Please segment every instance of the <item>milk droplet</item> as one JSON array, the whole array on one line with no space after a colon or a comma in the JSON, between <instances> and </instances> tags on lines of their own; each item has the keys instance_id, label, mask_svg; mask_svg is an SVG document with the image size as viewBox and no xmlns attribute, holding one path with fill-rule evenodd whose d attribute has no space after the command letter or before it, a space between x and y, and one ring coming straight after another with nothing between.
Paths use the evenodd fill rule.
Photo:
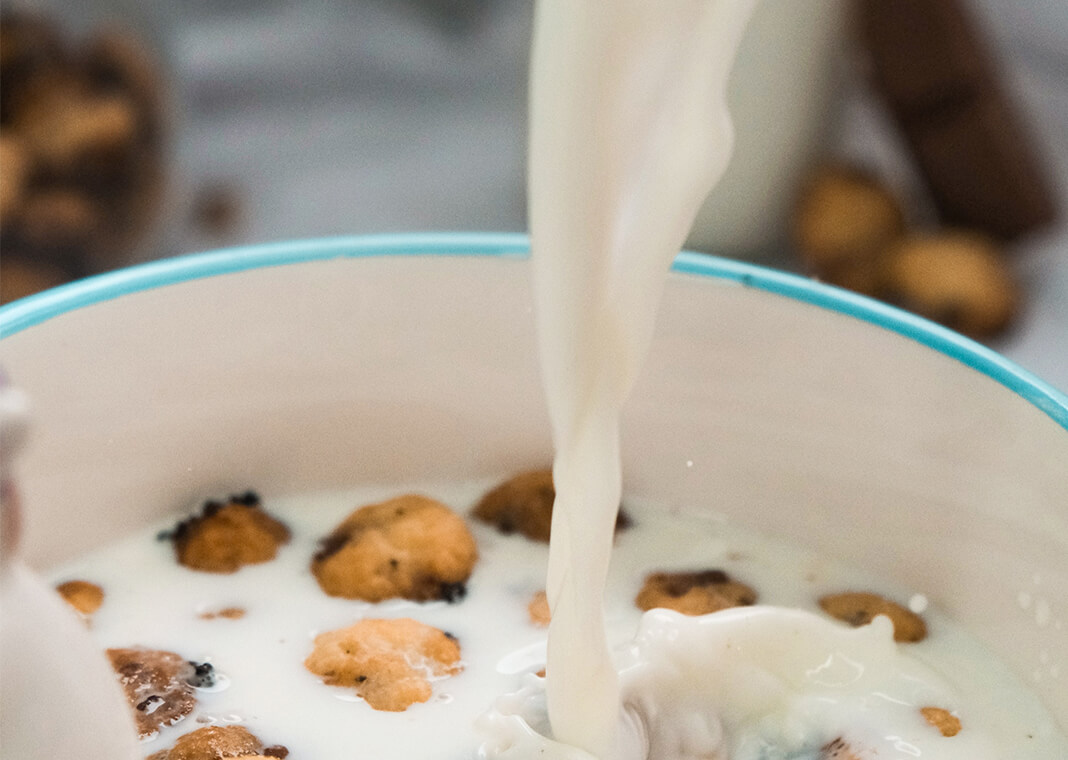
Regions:
<instances>
[{"instance_id":1,"label":"milk droplet","mask_svg":"<svg viewBox=\"0 0 1068 760\"><path fill-rule=\"evenodd\" d=\"M927 610L929 602L926 596L922 594L915 594L908 600L908 607L913 613L920 614Z\"/></svg>"}]
</instances>

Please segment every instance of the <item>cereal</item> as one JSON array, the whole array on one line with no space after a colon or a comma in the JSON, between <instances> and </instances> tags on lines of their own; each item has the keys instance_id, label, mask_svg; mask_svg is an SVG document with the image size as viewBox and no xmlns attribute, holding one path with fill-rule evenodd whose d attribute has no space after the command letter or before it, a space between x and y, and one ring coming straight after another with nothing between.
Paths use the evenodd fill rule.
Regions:
<instances>
[{"instance_id":1,"label":"cereal","mask_svg":"<svg viewBox=\"0 0 1068 760\"><path fill-rule=\"evenodd\" d=\"M951 737L956 735L960 732L962 725L959 718L943 708L929 706L921 708L921 713L928 723L938 729L944 737Z\"/></svg>"},{"instance_id":2,"label":"cereal","mask_svg":"<svg viewBox=\"0 0 1068 760\"><path fill-rule=\"evenodd\" d=\"M171 749L158 752L150 756L147 760L223 760L227 758L242 758L249 760L256 758L284 758L288 756L288 749L278 746L265 748L262 741L242 726L230 725L226 726L209 726L198 729L179 738Z\"/></svg>"},{"instance_id":3,"label":"cereal","mask_svg":"<svg viewBox=\"0 0 1068 760\"><path fill-rule=\"evenodd\" d=\"M862 592L849 592L825 596L819 599L820 607L831 616L855 627L867 625L878 615L884 615L890 618L894 627L894 640L900 642L916 642L925 638L927 633L926 625L923 618L905 607L872 593Z\"/></svg>"},{"instance_id":4,"label":"cereal","mask_svg":"<svg viewBox=\"0 0 1068 760\"><path fill-rule=\"evenodd\" d=\"M104 598L104 593L100 586L83 580L71 580L58 585L55 589L64 599L82 615L86 617L90 616L102 605Z\"/></svg>"},{"instance_id":5,"label":"cereal","mask_svg":"<svg viewBox=\"0 0 1068 760\"><path fill-rule=\"evenodd\" d=\"M156 735L161 727L175 724L190 714L196 706L195 688L187 679L196 676L196 666L173 652L143 649L108 649L107 654L125 692L128 702L132 706L140 738L145 739Z\"/></svg>"},{"instance_id":6,"label":"cereal","mask_svg":"<svg viewBox=\"0 0 1068 760\"><path fill-rule=\"evenodd\" d=\"M668 608L687 615L702 615L733 607L753 605L757 599L757 594L751 587L730 578L723 570L712 569L698 572L658 572L649 574L634 603L641 609Z\"/></svg>"},{"instance_id":7,"label":"cereal","mask_svg":"<svg viewBox=\"0 0 1068 760\"><path fill-rule=\"evenodd\" d=\"M263 510L258 496L252 491L244 494L231 496L227 502L209 501L203 506L201 514L179 523L172 532L163 536L173 540L176 556L180 564L195 570L218 573L233 573L245 565L267 562L275 557L280 545L288 542L290 535L288 528Z\"/></svg>"},{"instance_id":8,"label":"cereal","mask_svg":"<svg viewBox=\"0 0 1068 760\"><path fill-rule=\"evenodd\" d=\"M323 541L310 566L321 587L328 595L374 602L397 597L420 601L443 599L452 602L461 600L466 592L466 584L478 556L476 543L464 520L442 503L424 496L410 494L356 509Z\"/></svg>"},{"instance_id":9,"label":"cereal","mask_svg":"<svg viewBox=\"0 0 1068 760\"><path fill-rule=\"evenodd\" d=\"M546 593L543 589L534 594L528 605L528 614L531 622L538 627L546 627L550 624L551 615Z\"/></svg>"},{"instance_id":10,"label":"cereal","mask_svg":"<svg viewBox=\"0 0 1068 760\"><path fill-rule=\"evenodd\" d=\"M504 534L519 533L532 540L548 542L550 537L552 512L555 494L551 468L523 472L507 480L485 494L473 510L473 515L481 521L494 525ZM630 521L626 514L620 509L616 524L616 530L627 528Z\"/></svg>"},{"instance_id":11,"label":"cereal","mask_svg":"<svg viewBox=\"0 0 1068 760\"><path fill-rule=\"evenodd\" d=\"M403 711L416 702L426 702L432 694L431 680L453 675L461 671L460 647L456 639L447 633L409 618L387 620L381 619L365 619L347 628L324 633L316 637L313 651L305 661L307 669L323 678L326 684L352 687L374 709L384 711Z\"/></svg>"}]
</instances>

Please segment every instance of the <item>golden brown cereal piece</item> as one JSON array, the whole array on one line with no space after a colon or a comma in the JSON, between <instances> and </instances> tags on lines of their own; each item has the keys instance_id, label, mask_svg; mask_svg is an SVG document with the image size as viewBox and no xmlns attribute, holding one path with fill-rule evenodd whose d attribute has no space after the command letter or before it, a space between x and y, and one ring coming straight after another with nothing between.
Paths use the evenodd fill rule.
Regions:
<instances>
[{"instance_id":1,"label":"golden brown cereal piece","mask_svg":"<svg viewBox=\"0 0 1068 760\"><path fill-rule=\"evenodd\" d=\"M928 706L920 709L923 716L929 724L939 729L943 736L950 737L954 736L960 732L962 725L960 719L948 711L942 708Z\"/></svg>"},{"instance_id":2,"label":"golden brown cereal piece","mask_svg":"<svg viewBox=\"0 0 1068 760\"><path fill-rule=\"evenodd\" d=\"M108 649L107 654L125 692L128 701L133 709L139 735L143 739L156 735L161 727L175 724L191 713L196 705L195 691L188 679L196 678L196 667L177 654L168 651L139 649Z\"/></svg>"},{"instance_id":3,"label":"golden brown cereal piece","mask_svg":"<svg viewBox=\"0 0 1068 760\"><path fill-rule=\"evenodd\" d=\"M420 601L436 600L459 601L466 593L466 584L478 556L477 545L464 520L444 504L424 496L411 494L358 508L321 542L321 548L312 560L311 568L322 589L329 595L375 602L397 597Z\"/></svg>"},{"instance_id":4,"label":"golden brown cereal piece","mask_svg":"<svg viewBox=\"0 0 1068 760\"><path fill-rule=\"evenodd\" d=\"M884 615L890 618L894 627L894 640L900 642L916 642L925 638L927 632L925 622L922 617L902 606L873 593L861 592L848 592L823 596L819 601L820 607L831 616L855 627L867 625L878 615Z\"/></svg>"},{"instance_id":5,"label":"golden brown cereal piece","mask_svg":"<svg viewBox=\"0 0 1068 760\"><path fill-rule=\"evenodd\" d=\"M351 687L374 709L385 711L403 711L416 702L426 702L432 694L430 680L453 675L463 670L459 643L451 635L412 619L364 619L349 627L321 634L316 637L313 651L305 661L305 668L322 677L326 684Z\"/></svg>"},{"instance_id":6,"label":"golden brown cereal piece","mask_svg":"<svg viewBox=\"0 0 1068 760\"><path fill-rule=\"evenodd\" d=\"M534 625L541 627L545 627L549 625L551 617L546 592L542 590L535 593L528 605L528 614L531 621Z\"/></svg>"},{"instance_id":7,"label":"golden brown cereal piece","mask_svg":"<svg viewBox=\"0 0 1068 760\"><path fill-rule=\"evenodd\" d=\"M636 605L643 610L658 608L671 609L686 615L702 615L733 607L753 605L758 596L751 587L730 578L723 570L712 569L698 572L658 572L649 574L635 600Z\"/></svg>"},{"instance_id":8,"label":"golden brown cereal piece","mask_svg":"<svg viewBox=\"0 0 1068 760\"><path fill-rule=\"evenodd\" d=\"M888 244L903 233L905 224L902 209L893 194L874 177L855 169L844 167L827 167L815 175L804 189L795 212L794 227L795 243L805 264L814 274L834 284L869 295L875 292L878 280L878 257Z\"/></svg>"},{"instance_id":9,"label":"golden brown cereal piece","mask_svg":"<svg viewBox=\"0 0 1068 760\"><path fill-rule=\"evenodd\" d=\"M148 760L222 760L226 758L241 758L260 755L264 747L261 741L244 727L236 725L227 726L207 726L181 736L170 750L164 750L151 756Z\"/></svg>"},{"instance_id":10,"label":"golden brown cereal piece","mask_svg":"<svg viewBox=\"0 0 1068 760\"><path fill-rule=\"evenodd\" d=\"M891 302L962 333L978 338L993 336L1007 328L1019 310L1020 294L1012 273L996 245L988 239L976 234L956 231L934 234L917 234L902 239L889 248L884 262L881 286L884 297Z\"/></svg>"},{"instance_id":11,"label":"golden brown cereal piece","mask_svg":"<svg viewBox=\"0 0 1068 760\"><path fill-rule=\"evenodd\" d=\"M550 537L552 512L555 494L551 468L524 472L507 480L485 494L473 510L473 515L481 521L495 525L501 533L509 534L517 532L532 540L548 542ZM621 509L616 524L616 529L621 530L629 526L630 520Z\"/></svg>"},{"instance_id":12,"label":"golden brown cereal piece","mask_svg":"<svg viewBox=\"0 0 1068 760\"><path fill-rule=\"evenodd\" d=\"M200 515L179 523L172 533L164 535L173 539L177 558L180 564L195 570L219 573L232 573L245 565L267 562L274 558L280 545L288 542L290 535L289 529L262 509L258 495L251 491L244 494L231 496L226 503L210 501L205 504Z\"/></svg>"},{"instance_id":13,"label":"golden brown cereal piece","mask_svg":"<svg viewBox=\"0 0 1068 760\"><path fill-rule=\"evenodd\" d=\"M838 738L821 748L820 760L864 760L863 756L856 751L847 743L842 738Z\"/></svg>"},{"instance_id":14,"label":"golden brown cereal piece","mask_svg":"<svg viewBox=\"0 0 1068 760\"><path fill-rule=\"evenodd\" d=\"M93 614L101 605L104 599L104 592L100 586L83 580L71 580L58 585L56 589L63 598L82 615L87 617Z\"/></svg>"}]
</instances>

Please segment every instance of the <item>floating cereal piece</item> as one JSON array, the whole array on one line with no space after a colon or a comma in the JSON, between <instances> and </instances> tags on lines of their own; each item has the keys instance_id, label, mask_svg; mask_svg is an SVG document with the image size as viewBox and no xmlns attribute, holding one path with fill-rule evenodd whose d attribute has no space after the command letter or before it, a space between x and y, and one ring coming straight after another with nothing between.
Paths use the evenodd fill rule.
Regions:
<instances>
[{"instance_id":1,"label":"floating cereal piece","mask_svg":"<svg viewBox=\"0 0 1068 760\"><path fill-rule=\"evenodd\" d=\"M473 510L473 515L481 521L495 525L499 531L506 534L519 533L532 540L548 542L550 537L552 512L555 494L551 468L524 472L507 480L485 494ZM616 524L617 531L629 526L630 520L621 509Z\"/></svg>"},{"instance_id":2,"label":"floating cereal piece","mask_svg":"<svg viewBox=\"0 0 1068 760\"><path fill-rule=\"evenodd\" d=\"M219 573L233 573L244 565L267 562L274 558L280 545L288 542L290 535L289 529L262 509L258 495L251 491L244 494L231 496L226 504L212 500L204 504L201 514L179 523L171 533L161 535L174 541L176 556L180 564L195 570Z\"/></svg>"},{"instance_id":3,"label":"floating cereal piece","mask_svg":"<svg viewBox=\"0 0 1068 760\"><path fill-rule=\"evenodd\" d=\"M921 713L928 723L938 729L946 737L951 737L960 732L962 726L960 719L948 711L942 708L928 706L921 708Z\"/></svg>"},{"instance_id":4,"label":"floating cereal piece","mask_svg":"<svg viewBox=\"0 0 1068 760\"><path fill-rule=\"evenodd\" d=\"M460 646L454 637L438 629L408 618L398 619L364 619L349 627L321 634L316 637L313 651L304 662L307 669L323 678L325 684L352 687L373 709L385 711L403 711L416 702L426 702L432 694L431 681L461 672Z\"/></svg>"},{"instance_id":5,"label":"floating cereal piece","mask_svg":"<svg viewBox=\"0 0 1068 760\"><path fill-rule=\"evenodd\" d=\"M140 738L145 739L156 735L161 727L175 724L191 713L196 703L194 686L187 680L196 676L195 666L177 654L168 651L141 649L108 649L107 654L125 692L128 702L132 706Z\"/></svg>"},{"instance_id":6,"label":"floating cereal piece","mask_svg":"<svg viewBox=\"0 0 1068 760\"><path fill-rule=\"evenodd\" d=\"M419 601L439 600L458 601L466 594L466 584L478 556L477 545L464 520L445 505L428 497L412 494L357 509L321 542L321 548L313 558L311 568L322 589L329 595L375 602L398 597Z\"/></svg>"},{"instance_id":7,"label":"floating cereal piece","mask_svg":"<svg viewBox=\"0 0 1068 760\"><path fill-rule=\"evenodd\" d=\"M286 758L289 750L279 746L265 748L262 741L242 726L229 725L227 726L210 726L198 729L179 738L171 749L158 752L150 756L147 760L223 760L229 758L241 758L248 760L255 758Z\"/></svg>"},{"instance_id":8,"label":"floating cereal piece","mask_svg":"<svg viewBox=\"0 0 1068 760\"><path fill-rule=\"evenodd\" d=\"M104 592L100 586L83 580L71 580L58 585L55 589L64 599L82 615L86 617L91 616L101 605L104 599Z\"/></svg>"},{"instance_id":9,"label":"floating cereal piece","mask_svg":"<svg viewBox=\"0 0 1068 760\"><path fill-rule=\"evenodd\" d=\"M892 620L894 628L894 640L900 642L916 642L925 638L927 631L924 619L905 607L872 593L862 592L848 592L824 596L819 601L821 608L831 616L855 627L867 625L878 615L885 615Z\"/></svg>"},{"instance_id":10,"label":"floating cereal piece","mask_svg":"<svg viewBox=\"0 0 1068 760\"><path fill-rule=\"evenodd\" d=\"M758 596L751 587L730 578L723 570L711 569L697 572L658 572L649 574L635 600L636 605L641 609L666 608L688 615L702 615L733 607L753 605Z\"/></svg>"},{"instance_id":11,"label":"floating cereal piece","mask_svg":"<svg viewBox=\"0 0 1068 760\"><path fill-rule=\"evenodd\" d=\"M545 627L549 625L551 617L546 593L543 589L534 594L528 605L528 614L531 621L534 625L541 627Z\"/></svg>"},{"instance_id":12,"label":"floating cereal piece","mask_svg":"<svg viewBox=\"0 0 1068 760\"><path fill-rule=\"evenodd\" d=\"M234 620L240 619L244 617L246 613L246 609L239 607L227 607L217 610L204 612L199 615L200 619L209 620L220 618Z\"/></svg>"}]
</instances>

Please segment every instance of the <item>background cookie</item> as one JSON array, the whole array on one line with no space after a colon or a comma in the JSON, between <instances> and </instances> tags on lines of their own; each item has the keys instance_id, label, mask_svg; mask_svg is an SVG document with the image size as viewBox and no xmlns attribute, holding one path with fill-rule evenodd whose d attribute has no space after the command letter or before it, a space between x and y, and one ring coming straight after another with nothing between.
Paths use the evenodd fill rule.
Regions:
<instances>
[{"instance_id":1,"label":"background cookie","mask_svg":"<svg viewBox=\"0 0 1068 760\"><path fill-rule=\"evenodd\" d=\"M164 536L173 539L177 561L184 566L204 572L231 573L246 565L270 561L276 556L278 548L290 539L290 531L286 526L263 510L258 495L250 491L243 494L231 496L227 502L209 501L204 504L200 514L178 524L174 530Z\"/></svg>"},{"instance_id":2,"label":"background cookie","mask_svg":"<svg viewBox=\"0 0 1068 760\"><path fill-rule=\"evenodd\" d=\"M856 627L866 625L879 615L885 615L892 620L894 627L894 640L900 642L915 642L924 639L927 632L925 622L922 617L900 605L876 594L865 592L848 592L821 597L819 601L820 607L833 617Z\"/></svg>"},{"instance_id":3,"label":"background cookie","mask_svg":"<svg viewBox=\"0 0 1068 760\"><path fill-rule=\"evenodd\" d=\"M227 758L244 758L248 760L255 758L286 758L289 752L285 747L265 747L262 741L242 726L236 725L227 726L208 726L194 731L179 738L171 749L158 752L150 756L147 760L223 760Z\"/></svg>"},{"instance_id":4,"label":"background cookie","mask_svg":"<svg viewBox=\"0 0 1068 760\"><path fill-rule=\"evenodd\" d=\"M751 587L730 578L723 570L712 569L698 572L657 572L649 574L635 600L636 606L645 611L656 608L671 609L686 615L703 615L732 607L753 605L758 596Z\"/></svg>"}]
</instances>

